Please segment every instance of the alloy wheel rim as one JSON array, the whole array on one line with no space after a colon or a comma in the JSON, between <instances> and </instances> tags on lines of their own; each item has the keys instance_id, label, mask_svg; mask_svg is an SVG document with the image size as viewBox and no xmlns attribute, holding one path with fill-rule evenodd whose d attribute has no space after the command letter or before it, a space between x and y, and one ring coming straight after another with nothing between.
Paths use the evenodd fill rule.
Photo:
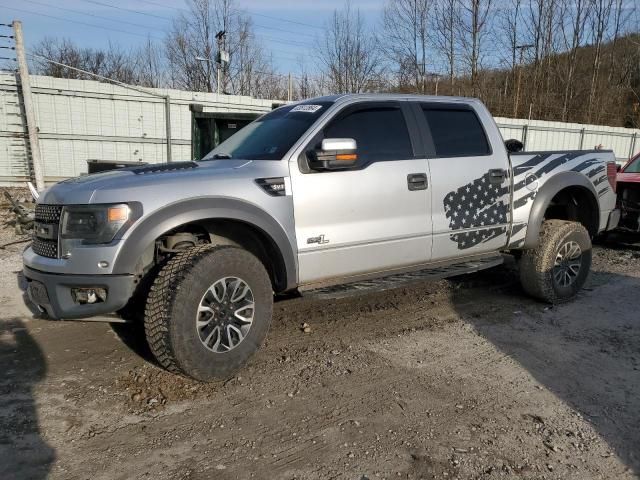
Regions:
<instances>
[{"instance_id":1,"label":"alloy wheel rim","mask_svg":"<svg viewBox=\"0 0 640 480\"><path fill-rule=\"evenodd\" d=\"M557 252L553 270L553 277L556 284L562 287L567 287L574 284L580 272L582 264L582 251L578 243L574 241L570 241L563 244Z\"/></svg>"},{"instance_id":2,"label":"alloy wheel rim","mask_svg":"<svg viewBox=\"0 0 640 480\"><path fill-rule=\"evenodd\" d=\"M196 329L200 340L204 347L215 353L224 353L236 348L246 337L252 325L255 312L255 302L252 290L245 281L237 277L224 277L213 283L204 294L200 301L196 315Z\"/></svg>"}]
</instances>

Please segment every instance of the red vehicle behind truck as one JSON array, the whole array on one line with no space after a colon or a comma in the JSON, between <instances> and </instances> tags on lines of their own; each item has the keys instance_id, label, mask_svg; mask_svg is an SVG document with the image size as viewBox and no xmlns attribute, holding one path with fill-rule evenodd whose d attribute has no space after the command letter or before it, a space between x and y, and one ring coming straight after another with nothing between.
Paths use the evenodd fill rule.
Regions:
<instances>
[{"instance_id":1,"label":"red vehicle behind truck","mask_svg":"<svg viewBox=\"0 0 640 480\"><path fill-rule=\"evenodd\" d=\"M629 231L640 233L640 153L638 153L627 162L619 171L617 177L617 193L621 211L621 216L619 228Z\"/></svg>"}]
</instances>

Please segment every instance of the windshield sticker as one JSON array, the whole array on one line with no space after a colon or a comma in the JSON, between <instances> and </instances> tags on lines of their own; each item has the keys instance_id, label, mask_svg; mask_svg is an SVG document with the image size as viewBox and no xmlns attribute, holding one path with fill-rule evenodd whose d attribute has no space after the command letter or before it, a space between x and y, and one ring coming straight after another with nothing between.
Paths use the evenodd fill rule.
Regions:
<instances>
[{"instance_id":1,"label":"windshield sticker","mask_svg":"<svg viewBox=\"0 0 640 480\"><path fill-rule=\"evenodd\" d=\"M305 105L299 105L295 107L290 111L292 112L301 112L314 113L321 109L322 105L303 104Z\"/></svg>"}]
</instances>

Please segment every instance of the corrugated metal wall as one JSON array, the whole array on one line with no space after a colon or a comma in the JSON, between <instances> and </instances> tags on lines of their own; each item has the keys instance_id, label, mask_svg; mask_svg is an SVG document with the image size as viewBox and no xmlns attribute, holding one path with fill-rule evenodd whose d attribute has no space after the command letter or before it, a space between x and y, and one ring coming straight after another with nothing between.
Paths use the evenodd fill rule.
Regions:
<instances>
[{"instance_id":1,"label":"corrugated metal wall","mask_svg":"<svg viewBox=\"0 0 640 480\"><path fill-rule=\"evenodd\" d=\"M25 118L21 109L21 104L13 76L0 75L0 182L16 179L25 179L29 178L28 145L25 136L26 129Z\"/></svg>"},{"instance_id":2,"label":"corrugated metal wall","mask_svg":"<svg viewBox=\"0 0 640 480\"><path fill-rule=\"evenodd\" d=\"M507 118L499 117L495 119L505 139L515 138L525 142L525 149L529 151L548 150L562 150L593 149L600 145L605 149L613 150L620 163L624 162L634 153L640 150L640 130L605 126Z\"/></svg>"},{"instance_id":3,"label":"corrugated metal wall","mask_svg":"<svg viewBox=\"0 0 640 480\"><path fill-rule=\"evenodd\" d=\"M86 80L71 80L32 75L31 79L46 180L53 181L86 173L88 159L127 161L166 162L165 108L163 99L115 85ZM613 149L621 162L640 148L640 131L622 128L505 118L495 118L505 139L516 138L524 141L527 151L589 149L601 144L604 148ZM0 184L13 184L27 181L30 173L25 122L15 76L11 74L0 74ZM161 89L148 89L158 94L171 96L172 160L188 160L191 155L192 112L188 109L191 103L202 104L207 112L265 112L272 108L272 101L244 97Z\"/></svg>"},{"instance_id":4,"label":"corrugated metal wall","mask_svg":"<svg viewBox=\"0 0 640 480\"><path fill-rule=\"evenodd\" d=\"M163 99L115 85L85 80L71 80L40 76L31 76L31 81L46 181L53 181L86 173L88 159L125 161L166 162L165 104ZM207 112L263 113L272 109L272 101L245 97L162 89L148 89L160 95L171 95L172 160L189 160L191 155L192 112L188 109L191 103L201 104ZM29 175L27 157L28 145L25 122L21 114L15 75L2 74L0 78L0 183L9 184L25 181Z\"/></svg>"}]
</instances>

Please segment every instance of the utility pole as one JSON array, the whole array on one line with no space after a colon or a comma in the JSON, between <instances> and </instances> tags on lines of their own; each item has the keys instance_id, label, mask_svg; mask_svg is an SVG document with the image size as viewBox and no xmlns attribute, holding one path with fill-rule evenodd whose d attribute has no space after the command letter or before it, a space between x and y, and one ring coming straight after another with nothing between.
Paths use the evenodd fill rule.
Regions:
<instances>
[{"instance_id":1,"label":"utility pole","mask_svg":"<svg viewBox=\"0 0 640 480\"><path fill-rule=\"evenodd\" d=\"M229 62L229 54L224 48L224 43L226 32L225 30L220 30L215 36L217 43L218 48L217 61L217 94L219 95L221 92L221 85L223 81L223 76L225 72L227 66Z\"/></svg>"},{"instance_id":2,"label":"utility pole","mask_svg":"<svg viewBox=\"0 0 640 480\"><path fill-rule=\"evenodd\" d=\"M515 48L519 50L520 56L519 55L518 76L516 90L516 94L514 104L513 118L517 118L519 98L521 85L522 71L523 56L524 50L535 46L531 44L527 44L525 45L517 45Z\"/></svg>"},{"instance_id":3,"label":"utility pole","mask_svg":"<svg viewBox=\"0 0 640 480\"><path fill-rule=\"evenodd\" d=\"M290 72L288 75L288 101L291 101L292 99L292 77Z\"/></svg>"},{"instance_id":4,"label":"utility pole","mask_svg":"<svg viewBox=\"0 0 640 480\"><path fill-rule=\"evenodd\" d=\"M38 133L31 89L27 62L24 45L24 40L22 30L22 25L20 21L14 20L12 24L13 25L16 48L16 58L18 63L18 67L20 83L24 105L31 155L35 184L37 191L42 191L45 187Z\"/></svg>"}]
</instances>

